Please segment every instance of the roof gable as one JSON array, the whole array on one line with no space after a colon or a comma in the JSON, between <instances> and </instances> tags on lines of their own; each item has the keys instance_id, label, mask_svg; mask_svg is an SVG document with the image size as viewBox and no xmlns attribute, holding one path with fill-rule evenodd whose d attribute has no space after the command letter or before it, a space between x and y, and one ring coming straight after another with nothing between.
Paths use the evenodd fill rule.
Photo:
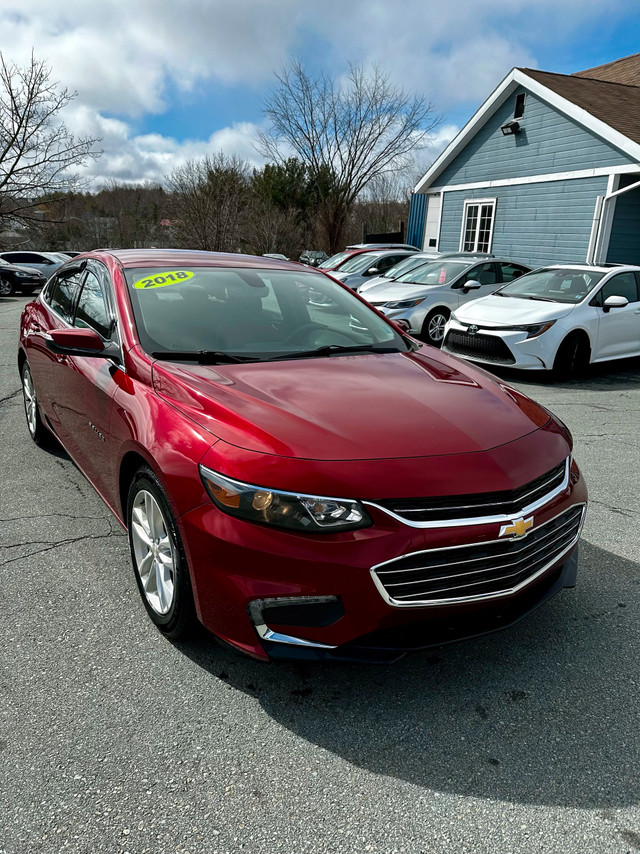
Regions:
<instances>
[{"instance_id":1,"label":"roof gable","mask_svg":"<svg viewBox=\"0 0 640 854\"><path fill-rule=\"evenodd\" d=\"M522 69L527 75L583 109L633 141L640 144L640 86L629 85L574 75L570 76L528 69Z\"/></svg>"},{"instance_id":2,"label":"roof gable","mask_svg":"<svg viewBox=\"0 0 640 854\"><path fill-rule=\"evenodd\" d=\"M520 85L629 156L633 161L640 162L640 128L636 127L640 108L640 87L625 86L571 76L514 68L504 79L455 138L436 160L415 188L415 192L425 192L452 162L487 121L516 90ZM605 116L612 120L620 90L623 90L628 116L619 116L615 119L617 127L607 122ZM600 116L593 113L593 109L599 112ZM562 81L573 81L568 85ZM607 89L596 89L599 85Z\"/></svg>"}]
</instances>

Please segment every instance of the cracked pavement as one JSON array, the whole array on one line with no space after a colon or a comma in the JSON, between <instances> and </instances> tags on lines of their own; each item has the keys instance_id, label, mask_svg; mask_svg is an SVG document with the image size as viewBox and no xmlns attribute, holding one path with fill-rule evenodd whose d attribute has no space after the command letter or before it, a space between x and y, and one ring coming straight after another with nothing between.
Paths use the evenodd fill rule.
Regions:
<instances>
[{"instance_id":1,"label":"cracked pavement","mask_svg":"<svg viewBox=\"0 0 640 854\"><path fill-rule=\"evenodd\" d=\"M266 665L238 657L203 638L177 647L153 629L139 600L123 531L65 453L39 450L28 438L14 358L22 296L0 300L0 424L2 459L0 486L0 593L4 628L0 659L0 854L129 854L318 853L497 854L627 854L640 850L640 492L636 486L640 467L640 359L598 368L585 380L555 385L541 378L503 373L504 378L554 410L571 428L592 499L582 541L579 585L507 632L409 657L393 667Z\"/></svg>"}]
</instances>

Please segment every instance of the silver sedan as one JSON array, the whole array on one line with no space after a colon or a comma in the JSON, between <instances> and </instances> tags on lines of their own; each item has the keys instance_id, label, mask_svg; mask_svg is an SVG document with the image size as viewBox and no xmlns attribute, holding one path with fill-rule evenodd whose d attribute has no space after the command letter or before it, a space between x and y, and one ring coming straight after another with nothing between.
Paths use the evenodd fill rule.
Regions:
<instances>
[{"instance_id":1,"label":"silver sedan","mask_svg":"<svg viewBox=\"0 0 640 854\"><path fill-rule=\"evenodd\" d=\"M446 323L453 311L466 302L493 293L502 285L529 271L530 267L505 259L494 259L481 261L462 256L457 256L437 260L409 271L393 281L369 287L365 285L359 289L359 294L391 319L397 321L408 331L435 346L441 346Z\"/></svg>"}]
</instances>

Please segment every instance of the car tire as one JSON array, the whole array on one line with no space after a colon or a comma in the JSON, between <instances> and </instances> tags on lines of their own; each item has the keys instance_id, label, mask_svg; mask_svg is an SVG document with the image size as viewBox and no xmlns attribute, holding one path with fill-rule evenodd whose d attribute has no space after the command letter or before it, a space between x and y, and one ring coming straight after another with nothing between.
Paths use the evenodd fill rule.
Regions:
<instances>
[{"instance_id":1,"label":"car tire","mask_svg":"<svg viewBox=\"0 0 640 854\"><path fill-rule=\"evenodd\" d=\"M21 369L21 374L23 397L25 412L29 433L33 441L40 447L46 448L51 446L54 442L54 438L51 432L45 425L41 417L35 387L29 364L25 359Z\"/></svg>"},{"instance_id":2,"label":"car tire","mask_svg":"<svg viewBox=\"0 0 640 854\"><path fill-rule=\"evenodd\" d=\"M431 311L427 316L423 324L421 335L421 339L432 346L440 348L444 339L444 328L450 316L449 310L445 308L438 308Z\"/></svg>"},{"instance_id":3,"label":"car tire","mask_svg":"<svg viewBox=\"0 0 640 854\"><path fill-rule=\"evenodd\" d=\"M553 369L554 376L559 379L567 379L584 375L590 362L590 344L584 335L577 333L571 333L563 340L558 349L554 360Z\"/></svg>"},{"instance_id":4,"label":"car tire","mask_svg":"<svg viewBox=\"0 0 640 854\"><path fill-rule=\"evenodd\" d=\"M0 278L0 297L6 297L11 296L14 292L14 286L12 282L5 278Z\"/></svg>"},{"instance_id":5,"label":"car tire","mask_svg":"<svg viewBox=\"0 0 640 854\"><path fill-rule=\"evenodd\" d=\"M192 634L197 625L197 620L187 560L173 512L165 493L155 473L149 467L141 467L133 477L128 492L126 519L132 561L139 590L148 615L156 626L164 635L173 640L183 640Z\"/></svg>"}]
</instances>

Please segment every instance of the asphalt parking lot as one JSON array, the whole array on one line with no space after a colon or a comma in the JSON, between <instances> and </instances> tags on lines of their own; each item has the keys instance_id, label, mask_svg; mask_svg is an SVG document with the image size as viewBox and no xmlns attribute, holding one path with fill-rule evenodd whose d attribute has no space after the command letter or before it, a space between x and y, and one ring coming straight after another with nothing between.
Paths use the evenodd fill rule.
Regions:
<instances>
[{"instance_id":1,"label":"asphalt parking lot","mask_svg":"<svg viewBox=\"0 0 640 854\"><path fill-rule=\"evenodd\" d=\"M18 296L0 301L0 589L3 639L0 656L0 854L116 854L326 852L517 854L619 853L640 851L640 440L640 359L595 368L587 379L562 384L504 373L504 377L557 413L575 434L575 453L590 487L591 504L582 540L579 583L512 630L478 640L414 655L391 667L266 665L228 653L203 638L188 645L171 645L151 626L138 596L123 531L64 452L44 452L29 441L15 359L19 315L26 298Z\"/></svg>"}]
</instances>

